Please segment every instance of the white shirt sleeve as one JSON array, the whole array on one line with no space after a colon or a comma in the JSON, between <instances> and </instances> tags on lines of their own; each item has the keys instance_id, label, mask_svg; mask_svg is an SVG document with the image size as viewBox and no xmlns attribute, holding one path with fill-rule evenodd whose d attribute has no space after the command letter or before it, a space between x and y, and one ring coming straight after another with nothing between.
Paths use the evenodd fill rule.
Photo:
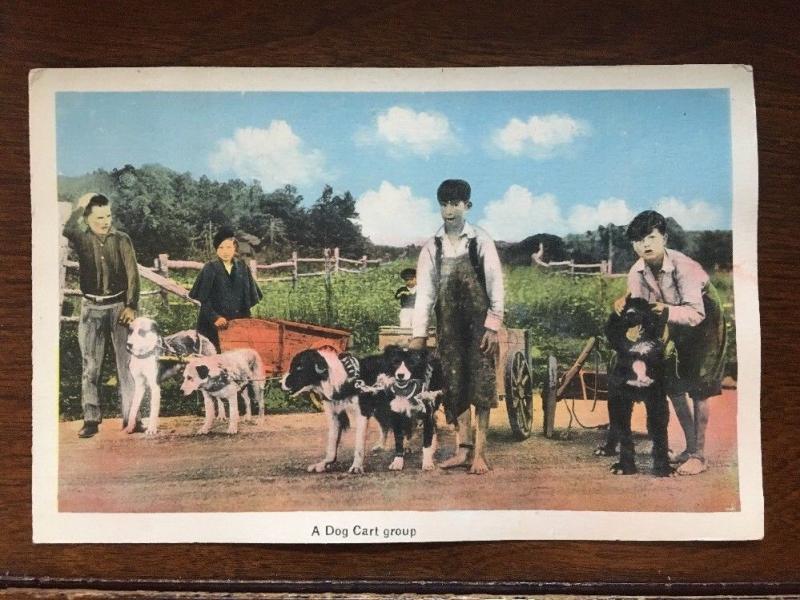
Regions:
<instances>
[{"instance_id":1,"label":"white shirt sleeve","mask_svg":"<svg viewBox=\"0 0 800 600\"><path fill-rule=\"evenodd\" d=\"M483 265L487 292L489 299L489 306L484 325L489 330L498 331L503 324L504 314L504 287L502 267L496 247L492 239L481 234L479 247Z\"/></svg>"},{"instance_id":2,"label":"white shirt sleeve","mask_svg":"<svg viewBox=\"0 0 800 600\"><path fill-rule=\"evenodd\" d=\"M412 337L426 337L430 319L430 314L436 300L436 281L434 249L434 243L431 238L422 248L419 255L416 272L417 279L416 296L414 311Z\"/></svg>"}]
</instances>

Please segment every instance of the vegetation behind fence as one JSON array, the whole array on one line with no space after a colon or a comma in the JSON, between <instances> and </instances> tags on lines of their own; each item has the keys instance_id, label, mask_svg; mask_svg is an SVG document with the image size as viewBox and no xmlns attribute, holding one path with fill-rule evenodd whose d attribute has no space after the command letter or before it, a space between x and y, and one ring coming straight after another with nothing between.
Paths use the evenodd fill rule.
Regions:
<instances>
[{"instance_id":1,"label":"vegetation behind fence","mask_svg":"<svg viewBox=\"0 0 800 600\"><path fill-rule=\"evenodd\" d=\"M530 329L531 355L534 361L541 361L550 353L566 364L574 360L588 336L601 334L612 301L624 293L626 280L601 277L573 277L545 272L529 267L505 267L504 271L506 284L507 326ZM405 267L414 266L414 261L398 261L359 274L341 273L331 277L300 278L295 285L287 281L263 283L264 300L254 310L254 316L280 318L349 329L353 330L353 351L360 355L377 351L379 326L397 324L398 306L393 294L402 283L398 273ZM75 323L63 323L61 330L61 413L64 418L80 418L80 362ZM140 312L157 320L164 332L170 333L195 326L197 307L173 297L166 306L158 296L148 296L142 299ZM201 414L203 405L195 397L181 398L176 381L164 385L162 409L164 415ZM732 306L732 274L721 271L712 277L729 311L731 332L728 354L729 372L735 374L735 341ZM288 400L279 390L268 394L268 409L273 412L308 409L304 399ZM119 408L112 385L104 385L103 408L106 415L118 415ZM196 275L195 271L175 269L170 275L188 288ZM113 364L107 357L102 382L113 382Z\"/></svg>"}]
</instances>

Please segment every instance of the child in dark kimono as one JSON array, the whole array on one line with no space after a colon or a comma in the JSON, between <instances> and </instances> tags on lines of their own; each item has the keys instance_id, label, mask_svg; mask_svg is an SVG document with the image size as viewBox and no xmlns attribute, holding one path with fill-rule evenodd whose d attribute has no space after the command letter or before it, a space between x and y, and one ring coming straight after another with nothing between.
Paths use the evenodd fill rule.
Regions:
<instances>
[{"instance_id":1,"label":"child in dark kimono","mask_svg":"<svg viewBox=\"0 0 800 600\"><path fill-rule=\"evenodd\" d=\"M487 473L488 467L484 456L490 409L496 405L495 365L498 349L498 330L502 325L504 306L503 278L500 261L494 242L486 232L466 222L466 214L471 206L469 184L462 180L445 180L438 189L437 194L444 225L421 249L417 266L417 295L413 324L413 337L409 348L425 348L431 308L435 307L437 319L437 345L442 365L444 382L444 405L449 421L458 423L457 447L454 456L440 464L442 468L468 466L471 474ZM475 408L477 423L473 432L471 407Z\"/></svg>"},{"instance_id":2,"label":"child in dark kimono","mask_svg":"<svg viewBox=\"0 0 800 600\"><path fill-rule=\"evenodd\" d=\"M233 230L228 227L222 227L215 236L213 241L217 254L217 258L205 264L188 295L201 303L197 324L197 331L212 341L218 352L221 352L218 330L227 328L230 319L250 317L250 309L261 300L262 294L246 264L235 256L238 249L238 244Z\"/></svg>"}]
</instances>

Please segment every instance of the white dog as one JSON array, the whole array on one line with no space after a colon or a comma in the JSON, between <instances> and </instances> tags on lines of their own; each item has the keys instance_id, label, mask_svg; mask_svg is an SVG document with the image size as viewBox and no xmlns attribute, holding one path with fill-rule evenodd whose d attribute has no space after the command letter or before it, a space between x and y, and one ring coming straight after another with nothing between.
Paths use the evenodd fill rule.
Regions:
<instances>
[{"instance_id":1,"label":"white dog","mask_svg":"<svg viewBox=\"0 0 800 600\"><path fill-rule=\"evenodd\" d=\"M237 393L241 392L245 403L247 420L252 420L249 391L252 391L259 405L259 420L264 421L264 398L263 394L265 374L261 358L258 353L250 349L238 349L211 356L192 358L184 369L184 379L181 390L186 396L198 390L203 394L205 409L205 421L198 433L205 434L209 433L214 417L214 407L213 398L228 400L229 419L228 434L237 434L239 417Z\"/></svg>"},{"instance_id":2,"label":"white dog","mask_svg":"<svg viewBox=\"0 0 800 600\"><path fill-rule=\"evenodd\" d=\"M127 349L130 354L129 368L134 384L134 392L133 399L127 419L126 433L134 433L138 412L146 390L150 389L150 416L146 433L151 436L157 433L160 407L161 392L158 377L158 358L163 344L155 321L146 317L138 317L130 324L127 342Z\"/></svg>"}]
</instances>

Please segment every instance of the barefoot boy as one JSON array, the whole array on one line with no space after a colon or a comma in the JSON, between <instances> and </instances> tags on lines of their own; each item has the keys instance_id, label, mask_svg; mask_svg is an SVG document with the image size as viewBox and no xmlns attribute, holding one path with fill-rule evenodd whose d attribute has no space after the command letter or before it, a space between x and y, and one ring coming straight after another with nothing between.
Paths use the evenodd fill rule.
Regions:
<instances>
[{"instance_id":1,"label":"barefoot boy","mask_svg":"<svg viewBox=\"0 0 800 600\"><path fill-rule=\"evenodd\" d=\"M444 225L422 248L417 264L417 291L411 348L421 348L425 346L431 307L435 307L437 319L437 341L445 382L445 407L449 422L457 421L457 447L455 455L440 465L444 468L466 465L472 474L482 474L488 470L484 455L490 408L496 406L495 362L498 348L497 332L502 324L504 305L504 292L501 266L494 242L485 231L466 222L466 212L472 207L470 185L464 180L446 180L438 187L437 196ZM470 407L475 406L477 426L474 432Z\"/></svg>"}]
</instances>

